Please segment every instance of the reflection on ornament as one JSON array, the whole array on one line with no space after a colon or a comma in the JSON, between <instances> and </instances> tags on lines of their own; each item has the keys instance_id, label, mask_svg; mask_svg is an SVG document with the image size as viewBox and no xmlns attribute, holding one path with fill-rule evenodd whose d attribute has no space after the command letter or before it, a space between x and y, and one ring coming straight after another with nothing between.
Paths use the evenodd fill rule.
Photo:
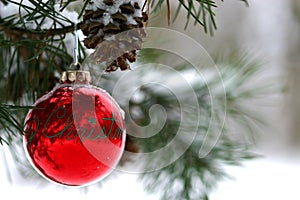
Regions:
<instances>
[{"instance_id":1,"label":"reflection on ornament","mask_svg":"<svg viewBox=\"0 0 300 200\"><path fill-rule=\"evenodd\" d=\"M47 179L63 185L74 186L82 186L96 182L102 179L109 174L118 163L124 150L125 138L125 127L124 118L121 110L118 105L110 95L101 89L84 83L80 84L68 83L64 82L52 90L52 91L38 99L34 105L36 108L29 111L25 120L24 139L24 146L29 160L36 170Z\"/></svg>"}]
</instances>

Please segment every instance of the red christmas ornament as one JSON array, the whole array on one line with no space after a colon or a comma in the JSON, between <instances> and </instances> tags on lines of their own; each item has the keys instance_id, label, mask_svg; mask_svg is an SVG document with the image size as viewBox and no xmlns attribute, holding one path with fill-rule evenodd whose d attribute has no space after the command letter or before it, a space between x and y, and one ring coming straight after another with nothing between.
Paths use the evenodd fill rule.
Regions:
<instances>
[{"instance_id":1,"label":"red christmas ornament","mask_svg":"<svg viewBox=\"0 0 300 200\"><path fill-rule=\"evenodd\" d=\"M89 74L82 71L69 71L64 73L62 78L63 83L54 88L52 91L38 99L34 105L37 109L31 109L27 115L25 120L24 139L24 145L27 156L34 168L44 177L57 183L70 186L80 186L90 184L99 181L110 173L117 164L124 150L125 138L125 124L123 118L122 112L118 105L108 93L101 89L88 84Z\"/></svg>"}]
</instances>

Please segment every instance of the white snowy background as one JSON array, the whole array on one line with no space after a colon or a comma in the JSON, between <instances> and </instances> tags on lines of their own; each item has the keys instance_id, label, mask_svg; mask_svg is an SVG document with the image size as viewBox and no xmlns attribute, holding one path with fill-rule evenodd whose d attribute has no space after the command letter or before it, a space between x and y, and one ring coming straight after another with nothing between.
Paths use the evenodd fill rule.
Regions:
<instances>
[{"instance_id":1,"label":"white snowy background","mask_svg":"<svg viewBox=\"0 0 300 200\"><path fill-rule=\"evenodd\" d=\"M211 193L211 200L225 199L230 200L280 200L284 199L291 200L300 200L300 152L299 141L292 144L293 136L290 130L292 115L293 105L289 105L289 95L284 94L271 97L265 102L265 107L262 111L271 127L263 129L255 151L263 155L264 157L244 163L241 167L227 167L226 170L234 179L221 181L216 190ZM289 79L288 74L288 55L291 47L300 40L299 23L293 17L289 6L292 0L250 0L250 7L246 8L240 3L234 0L228 0L220 4L217 13L218 30L213 38L203 34L198 34L199 28L190 27L186 32L200 42L209 51L222 47L225 51L233 42L241 49L245 49L255 53L265 59L268 70L261 76L273 77L274 85L282 83ZM88 193L80 192L76 189L61 189L56 186L40 188L18 181L18 176L12 173L8 176L3 160L8 158L8 163L12 163L8 149L0 145L0 190L1 198L18 199L82 199L106 199L157 200L159 196L146 194L141 183L136 180L136 176L131 174L122 174L106 182L101 189L92 187ZM15 170L14 166L9 166L11 173ZM172 25L174 29L183 30ZM291 92L297 92L296 88ZM7 180L11 178L11 183Z\"/></svg>"}]
</instances>

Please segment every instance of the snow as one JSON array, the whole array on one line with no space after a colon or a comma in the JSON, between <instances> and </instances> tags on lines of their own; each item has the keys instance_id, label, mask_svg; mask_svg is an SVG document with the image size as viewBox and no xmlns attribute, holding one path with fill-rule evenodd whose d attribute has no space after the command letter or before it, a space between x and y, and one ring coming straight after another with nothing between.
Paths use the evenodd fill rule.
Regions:
<instances>
[{"instance_id":1,"label":"snow","mask_svg":"<svg viewBox=\"0 0 300 200\"><path fill-rule=\"evenodd\" d=\"M101 9L106 11L104 14L104 15L101 22L105 25L106 25L110 22L113 23L112 18L111 20L111 15L116 13L121 10L120 9L119 7L124 4L128 4L130 1L131 5L134 5L135 2L139 3L139 4L142 9L142 6L144 2L143 0L131 0L133 1L127 0L116 0L112 6L110 6L106 5L103 1L93 1L93 3L92 4L88 4L86 9L96 11L97 9ZM142 13L141 9L137 9L136 9L134 14L130 15L123 14L126 16L127 20L127 24L132 24L136 25L137 24L133 17L142 17Z\"/></svg>"},{"instance_id":2,"label":"snow","mask_svg":"<svg viewBox=\"0 0 300 200\"><path fill-rule=\"evenodd\" d=\"M112 20L111 15L108 13L104 13L103 15L102 22L104 25L108 25Z\"/></svg>"},{"instance_id":3,"label":"snow","mask_svg":"<svg viewBox=\"0 0 300 200\"><path fill-rule=\"evenodd\" d=\"M236 178L230 181L224 181L220 183L218 188L211 196L211 200L225 199L238 200L242 199L245 200L270 200L268 199L277 200L287 199L290 200L299 200L300 198L299 184L300 180L300 159L291 158L290 160L283 160L276 158L265 158L246 163L244 167L230 167L226 170Z\"/></svg>"},{"instance_id":4,"label":"snow","mask_svg":"<svg viewBox=\"0 0 300 200\"><path fill-rule=\"evenodd\" d=\"M127 17L127 21L126 24L130 24L137 25L137 22L132 18L135 16L131 15L125 15L125 14L123 15Z\"/></svg>"},{"instance_id":5,"label":"snow","mask_svg":"<svg viewBox=\"0 0 300 200\"><path fill-rule=\"evenodd\" d=\"M270 199L275 200L280 200L284 199L293 200L300 200L299 186L300 174L300 160L292 157L286 160L269 156L264 158L246 162L244 166L234 167L227 167L226 170L234 179L220 182L217 189L211 193L210 200L226 199L235 200L266 200ZM68 198L74 200L93 200L97 198L108 199L157 200L159 199L158 194L150 195L145 192L142 185L137 179L137 174L129 174L122 172L115 172L114 176L103 182L101 187L91 186L88 192L83 192L75 188L69 188L59 187L55 185L41 188L35 185L26 184L18 182L13 176L13 183L7 182L7 174L1 166L0 175L0 192L2 196L10 197L10 199L15 199L19 198L36 200L43 199L47 200ZM0 162L4 156L0 154ZM12 166L11 172L16 169ZM3 151L3 147L0 147L0 151Z\"/></svg>"},{"instance_id":6,"label":"snow","mask_svg":"<svg viewBox=\"0 0 300 200\"><path fill-rule=\"evenodd\" d=\"M16 5L11 3L7 5L4 5L4 4L0 2L0 16L1 18L5 18L13 15L16 15L16 13L23 15L25 13L24 9L20 9L19 11L19 7ZM30 6L31 6L33 5L28 2L29 1L24 1L23 5L24 4Z\"/></svg>"}]
</instances>

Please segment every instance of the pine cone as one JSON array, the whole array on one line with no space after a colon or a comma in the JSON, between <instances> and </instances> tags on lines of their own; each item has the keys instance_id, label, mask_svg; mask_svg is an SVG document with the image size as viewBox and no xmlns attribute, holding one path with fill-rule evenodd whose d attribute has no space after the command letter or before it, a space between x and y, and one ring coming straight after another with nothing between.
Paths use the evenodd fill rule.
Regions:
<instances>
[{"instance_id":1,"label":"pine cone","mask_svg":"<svg viewBox=\"0 0 300 200\"><path fill-rule=\"evenodd\" d=\"M114 71L119 68L122 70L126 70L130 68L129 63L136 62L136 51L141 49L142 38L146 36L144 29L144 25L148 18L147 14L141 11L141 7L138 2L138 0L94 0L89 3L83 17L83 22L81 29L86 37L84 40L84 44L87 48L96 49L92 56L98 63L106 63L106 67L105 71L108 72Z\"/></svg>"}]
</instances>

